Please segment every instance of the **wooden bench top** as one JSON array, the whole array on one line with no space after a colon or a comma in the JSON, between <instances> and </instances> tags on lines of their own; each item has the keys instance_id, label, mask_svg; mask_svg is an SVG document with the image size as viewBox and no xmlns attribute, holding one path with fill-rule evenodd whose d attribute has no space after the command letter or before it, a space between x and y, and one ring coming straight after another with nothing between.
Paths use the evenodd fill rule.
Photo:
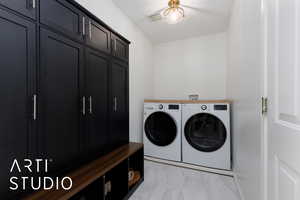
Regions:
<instances>
[{"instance_id":1,"label":"wooden bench top","mask_svg":"<svg viewBox=\"0 0 300 200\"><path fill-rule=\"evenodd\" d=\"M34 193L23 199L26 200L66 200L73 196L77 193L102 176L126 159L143 147L143 144L139 143L130 143L125 145L124 145L113 151L88 164L87 164L80 168L66 175L72 179L73 184L71 189L67 191L65 190L54 190L56 189L48 190L42 190Z\"/></svg>"}]
</instances>

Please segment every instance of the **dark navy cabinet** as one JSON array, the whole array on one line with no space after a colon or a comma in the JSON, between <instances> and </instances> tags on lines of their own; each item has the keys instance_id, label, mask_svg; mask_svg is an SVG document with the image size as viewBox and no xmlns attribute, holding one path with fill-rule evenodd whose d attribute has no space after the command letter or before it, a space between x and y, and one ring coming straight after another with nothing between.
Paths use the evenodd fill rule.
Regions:
<instances>
[{"instance_id":1,"label":"dark navy cabinet","mask_svg":"<svg viewBox=\"0 0 300 200\"><path fill-rule=\"evenodd\" d=\"M33 100L35 93L36 51L36 32L35 24L12 14L4 10L0 9L0 25L1 29L0 40L0 50L1 54L0 61L0 104L1 108L0 123L0 155L1 159L0 168L0 195L1 199L6 199L2 197L11 197L15 193L8 190L10 177L17 174L8 172L14 159L21 160L33 156L35 143L34 136L34 113Z\"/></svg>"},{"instance_id":2,"label":"dark navy cabinet","mask_svg":"<svg viewBox=\"0 0 300 200\"><path fill-rule=\"evenodd\" d=\"M111 76L110 80L111 84L110 95L111 102L110 111L110 139L112 143L112 146L117 146L128 143L129 127L129 117L128 119L129 114L128 81L128 65L113 59L111 67Z\"/></svg>"},{"instance_id":3,"label":"dark navy cabinet","mask_svg":"<svg viewBox=\"0 0 300 200\"><path fill-rule=\"evenodd\" d=\"M78 9L74 6L66 1L62 0L40 0L40 22L68 36L69 37L74 38L79 40L83 40L86 33L85 26L85 17L83 13Z\"/></svg>"},{"instance_id":4,"label":"dark navy cabinet","mask_svg":"<svg viewBox=\"0 0 300 200\"><path fill-rule=\"evenodd\" d=\"M129 59L129 48L128 44L119 37L113 34L112 34L111 38L112 44L112 54L116 57L126 61Z\"/></svg>"},{"instance_id":5,"label":"dark navy cabinet","mask_svg":"<svg viewBox=\"0 0 300 200\"><path fill-rule=\"evenodd\" d=\"M38 149L40 157L52 159L53 161L49 170L56 171L66 168L72 162L76 163L76 159L79 152L81 119L80 102L81 93L80 86L82 82L81 72L83 68L83 46L64 37L47 30L41 28L40 35L40 50L39 87L38 99L39 105L39 120Z\"/></svg>"},{"instance_id":6,"label":"dark navy cabinet","mask_svg":"<svg viewBox=\"0 0 300 200\"><path fill-rule=\"evenodd\" d=\"M27 17L34 19L36 19L37 8L38 4L37 0L0 0L0 5L2 5L7 8L19 13Z\"/></svg>"},{"instance_id":7,"label":"dark navy cabinet","mask_svg":"<svg viewBox=\"0 0 300 200\"><path fill-rule=\"evenodd\" d=\"M109 146L109 128L108 130L109 117L108 119L109 113L108 104L109 100L108 96L109 92L109 77L110 57L105 54L96 51L89 48L87 48L86 51L85 79L86 87L87 109L86 130L85 134L86 138L86 150L89 155L96 155L103 154Z\"/></svg>"},{"instance_id":8,"label":"dark navy cabinet","mask_svg":"<svg viewBox=\"0 0 300 200\"><path fill-rule=\"evenodd\" d=\"M111 47L110 36L111 34L109 30L95 21L91 19L87 19L87 33L86 38L87 44L91 46L92 47L107 53L110 53Z\"/></svg>"},{"instance_id":9,"label":"dark navy cabinet","mask_svg":"<svg viewBox=\"0 0 300 200\"><path fill-rule=\"evenodd\" d=\"M0 62L0 104L1 108L0 125L0 155L1 159L0 168L0 199L19 199L22 194L9 190L10 183L9 178L14 175L19 176L32 176L41 175L34 172L30 174L20 174L9 173L13 160L34 159L40 158L52 160L46 176L58 176L114 149L129 142L129 97L128 70L129 41L120 35L73 0L0 0L0 49L1 53ZM25 193L32 192L25 189Z\"/></svg>"}]
</instances>

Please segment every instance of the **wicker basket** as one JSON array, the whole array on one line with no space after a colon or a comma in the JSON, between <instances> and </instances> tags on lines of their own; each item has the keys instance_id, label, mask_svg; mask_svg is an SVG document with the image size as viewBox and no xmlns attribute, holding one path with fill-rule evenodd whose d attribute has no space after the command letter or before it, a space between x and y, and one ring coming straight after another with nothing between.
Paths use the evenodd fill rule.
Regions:
<instances>
[{"instance_id":1,"label":"wicker basket","mask_svg":"<svg viewBox=\"0 0 300 200\"><path fill-rule=\"evenodd\" d=\"M141 175L139 171L131 171L129 172L133 173L133 177L132 178L128 180L128 186L130 187L137 183L141 178Z\"/></svg>"}]
</instances>

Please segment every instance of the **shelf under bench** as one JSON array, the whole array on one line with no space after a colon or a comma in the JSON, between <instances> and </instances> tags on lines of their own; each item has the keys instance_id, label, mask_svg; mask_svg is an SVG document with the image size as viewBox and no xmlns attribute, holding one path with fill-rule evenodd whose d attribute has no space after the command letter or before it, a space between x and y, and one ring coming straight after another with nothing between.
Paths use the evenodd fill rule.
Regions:
<instances>
[{"instance_id":1,"label":"shelf under bench","mask_svg":"<svg viewBox=\"0 0 300 200\"><path fill-rule=\"evenodd\" d=\"M69 199L78 193L83 190L91 184L102 177L107 173L129 158L139 151L141 151L141 161L138 161L143 163L143 149L143 144L139 143L130 143L120 147L113 151L97 159L66 175L72 179L73 184L71 190L62 190L64 189L57 190L53 189L51 190L44 190L38 191L23 199L26 200L54 200L52 199L61 200L67 200ZM128 191L128 194L123 198L125 199L129 197L137 187L143 180L143 164L142 165L141 173L142 175L140 180L132 190ZM128 177L128 174L125 176Z\"/></svg>"}]
</instances>

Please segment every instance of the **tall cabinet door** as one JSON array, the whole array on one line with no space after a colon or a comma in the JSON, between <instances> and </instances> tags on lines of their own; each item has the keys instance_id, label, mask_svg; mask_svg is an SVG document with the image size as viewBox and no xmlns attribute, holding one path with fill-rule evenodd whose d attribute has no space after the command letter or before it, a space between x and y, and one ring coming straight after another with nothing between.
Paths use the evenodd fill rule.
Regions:
<instances>
[{"instance_id":1,"label":"tall cabinet door","mask_svg":"<svg viewBox=\"0 0 300 200\"><path fill-rule=\"evenodd\" d=\"M76 158L79 154L80 148L79 144L80 140L81 107L81 100L80 86L83 62L83 50L82 46L70 40L41 28L40 58L39 81L40 85L39 90L39 135L39 151L43 158L53 159L49 171L61 172L65 166L70 166L70 163L77 163Z\"/></svg>"},{"instance_id":2,"label":"tall cabinet door","mask_svg":"<svg viewBox=\"0 0 300 200\"><path fill-rule=\"evenodd\" d=\"M111 94L110 96L111 100L110 130L110 139L111 147L114 148L121 145L129 142L129 137L128 139L129 131L129 114L128 109L129 111L128 102L129 102L128 97L128 65L124 63L113 60L111 68Z\"/></svg>"},{"instance_id":3,"label":"tall cabinet door","mask_svg":"<svg viewBox=\"0 0 300 200\"><path fill-rule=\"evenodd\" d=\"M108 56L102 54L87 48L86 53L86 82L87 108L88 118L87 122L87 126L86 139L89 155L96 155L103 154L107 146L108 142L108 80L108 76L110 61Z\"/></svg>"},{"instance_id":4,"label":"tall cabinet door","mask_svg":"<svg viewBox=\"0 0 300 200\"><path fill-rule=\"evenodd\" d=\"M9 170L13 163L13 159L17 159L19 161L31 156L33 145L33 115L32 97L34 94L34 80L36 52L35 43L35 25L27 21L6 12L0 9L0 25L1 29L0 46L1 57L0 62L0 98L0 105L1 109L0 122L0 156L1 160L0 169L0 193L1 199L9 199L9 196L13 195L13 191L8 191L10 177L15 175L20 176L20 174L9 173Z\"/></svg>"}]
</instances>

